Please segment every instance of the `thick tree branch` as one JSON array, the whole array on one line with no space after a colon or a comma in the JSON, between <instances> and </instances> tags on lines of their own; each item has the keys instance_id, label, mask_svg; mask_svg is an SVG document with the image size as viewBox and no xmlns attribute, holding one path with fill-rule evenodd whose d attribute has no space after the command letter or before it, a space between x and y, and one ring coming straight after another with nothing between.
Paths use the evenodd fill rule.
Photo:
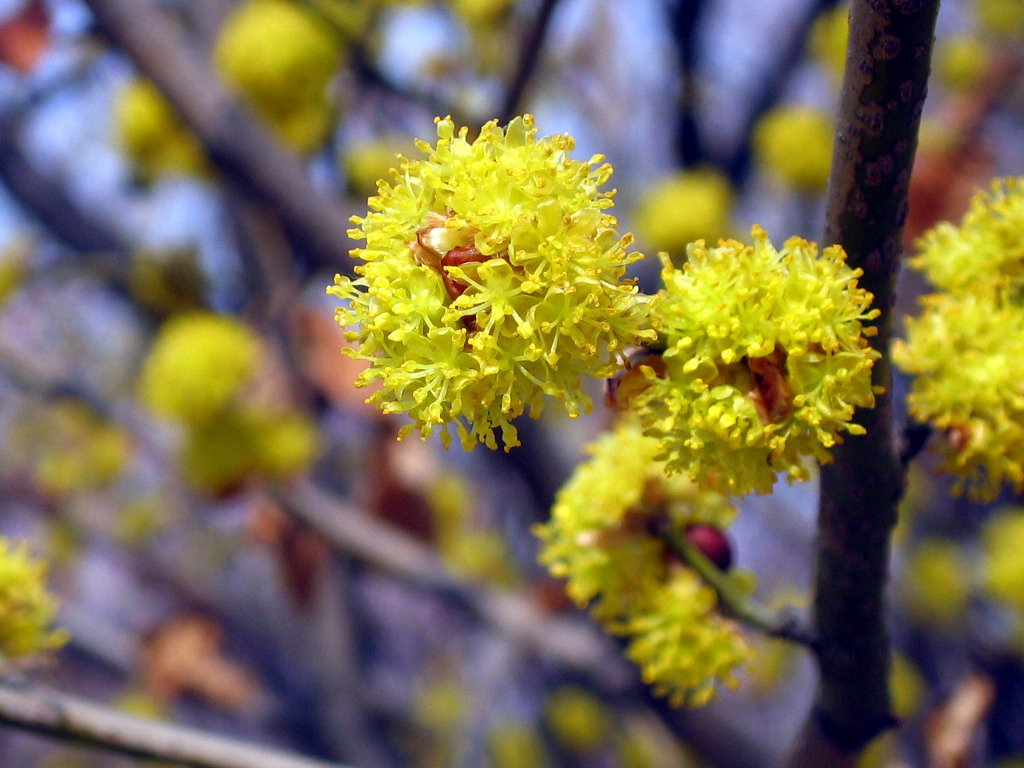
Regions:
<instances>
[{"instance_id":1,"label":"thick tree branch","mask_svg":"<svg viewBox=\"0 0 1024 768\"><path fill-rule=\"evenodd\" d=\"M224 174L273 208L293 237L320 263L339 268L348 249L347 216L338 203L315 190L298 159L285 152L264 128L223 87L209 64L193 51L183 33L173 21L162 14L150 0L86 0L98 22L111 41L130 56L140 71L157 85L202 143L211 159Z\"/></svg>"},{"instance_id":2,"label":"thick tree branch","mask_svg":"<svg viewBox=\"0 0 1024 768\"><path fill-rule=\"evenodd\" d=\"M889 353L895 285L901 258L901 235L907 212L907 194L926 89L938 0L854 0L851 11L851 30L827 203L824 243L840 243L848 253L850 265L864 270L862 285L875 295L875 306L882 311L874 344L883 354L873 369L873 384L885 388L874 409L861 410L856 418L868 433L851 437L834 451L834 462L822 468L814 613L818 632L819 692L803 746L794 756L793 766L847 765L865 744L893 723L887 682L890 650L883 612L890 536L903 486L904 472L894 431ZM849 756L842 761L826 763L814 745L827 745Z\"/></svg>"},{"instance_id":3,"label":"thick tree branch","mask_svg":"<svg viewBox=\"0 0 1024 768\"><path fill-rule=\"evenodd\" d=\"M197 768L343 768L338 764L292 755L281 751L176 725L133 717L100 705L38 686L5 681L0 684L0 722L45 735L136 757L154 759Z\"/></svg>"}]
</instances>

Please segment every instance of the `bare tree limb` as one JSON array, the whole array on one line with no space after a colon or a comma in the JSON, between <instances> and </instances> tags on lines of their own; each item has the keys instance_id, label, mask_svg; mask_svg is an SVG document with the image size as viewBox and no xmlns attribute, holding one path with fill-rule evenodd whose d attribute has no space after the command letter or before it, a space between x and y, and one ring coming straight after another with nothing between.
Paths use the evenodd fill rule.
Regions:
<instances>
[{"instance_id":1,"label":"bare tree limb","mask_svg":"<svg viewBox=\"0 0 1024 768\"><path fill-rule=\"evenodd\" d=\"M85 214L69 196L60 184L44 175L29 162L22 150L19 135L22 123L19 115L7 115L0 123L0 179L14 198L56 238L71 249L83 253L108 253L116 255L121 262L129 252L127 244L118 233ZM124 275L112 269L113 260L104 271L111 277L123 283Z\"/></svg>"},{"instance_id":2,"label":"bare tree limb","mask_svg":"<svg viewBox=\"0 0 1024 768\"><path fill-rule=\"evenodd\" d=\"M542 0L533 23L523 40L519 51L516 68L511 78L498 114L499 124L506 124L519 114L523 97L540 61L543 47L558 0Z\"/></svg>"},{"instance_id":3,"label":"bare tree limb","mask_svg":"<svg viewBox=\"0 0 1024 768\"><path fill-rule=\"evenodd\" d=\"M470 584L453 576L431 550L408 536L329 496L308 482L280 491L275 495L284 508L315 530L340 549L419 586L440 593L488 623L501 627L503 631L571 669L580 672L592 672L599 668L604 682L619 680L620 685L634 676L625 663L616 659L611 643L584 624L543 614L539 608L519 595Z\"/></svg>"},{"instance_id":4,"label":"bare tree limb","mask_svg":"<svg viewBox=\"0 0 1024 768\"><path fill-rule=\"evenodd\" d=\"M264 746L203 732L187 727L129 716L107 707L39 686L9 681L0 682L0 722L45 735L136 757L161 760L196 768L342 768L340 764L302 757Z\"/></svg>"},{"instance_id":5,"label":"bare tree limb","mask_svg":"<svg viewBox=\"0 0 1024 768\"><path fill-rule=\"evenodd\" d=\"M588 679L595 689L610 697L642 697L673 732L717 768L762 768L778 764L779 744L766 743L740 728L726 714L711 707L698 712L672 708L663 700L650 700L650 694L631 665L627 663L606 636L587 624L546 614L523 596L465 582L450 574L433 552L416 540L338 500L307 481L287 489L277 489L274 494L284 509L319 533L336 548L379 569L450 599L497 631L522 644L532 652Z\"/></svg>"},{"instance_id":6,"label":"bare tree limb","mask_svg":"<svg viewBox=\"0 0 1024 768\"><path fill-rule=\"evenodd\" d=\"M173 21L162 14L150 0L86 0L98 22L111 41L129 55L141 72L155 83L202 143L211 160L224 174L270 206L281 218L289 232L319 262L337 269L348 250L347 217L340 205L315 189L297 158L285 152L264 127L229 94L210 65L193 51L181 30Z\"/></svg>"},{"instance_id":7,"label":"bare tree limb","mask_svg":"<svg viewBox=\"0 0 1024 768\"><path fill-rule=\"evenodd\" d=\"M759 120L766 112L774 107L785 93L785 87L791 76L804 57L808 38L814 23L821 14L838 4L839 0L811 0L792 26L791 33L778 49L780 53L768 66L759 81L759 88L756 94L748 100L743 125L731 156L724 159L724 166L734 182L740 182L746 177L750 168L752 136Z\"/></svg>"},{"instance_id":8,"label":"bare tree limb","mask_svg":"<svg viewBox=\"0 0 1024 768\"><path fill-rule=\"evenodd\" d=\"M833 451L835 462L822 468L814 613L818 634L819 688L812 717L792 761L792 766L852 765L863 746L893 723L888 685L890 647L883 613L890 537L905 479L894 428L889 350L896 279L900 265L902 232L907 213L907 194L928 78L938 0L854 0L839 120L828 191L824 243L843 245L852 267L863 269L862 285L875 295L874 304L881 311L873 344L883 355L873 368L873 384L884 389L873 409L862 409L855 420L867 430L863 436L851 436ZM842 761L822 762L823 743L845 755Z\"/></svg>"}]
</instances>

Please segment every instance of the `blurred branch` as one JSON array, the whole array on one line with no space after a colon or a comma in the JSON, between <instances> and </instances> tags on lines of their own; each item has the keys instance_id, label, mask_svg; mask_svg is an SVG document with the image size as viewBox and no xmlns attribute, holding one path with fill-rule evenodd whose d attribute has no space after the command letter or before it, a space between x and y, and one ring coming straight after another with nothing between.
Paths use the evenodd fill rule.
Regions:
<instances>
[{"instance_id":1,"label":"blurred branch","mask_svg":"<svg viewBox=\"0 0 1024 768\"><path fill-rule=\"evenodd\" d=\"M677 0L670 12L672 30L679 53L681 78L679 103L677 115L675 143L678 164L682 167L692 166L702 158L702 150L696 117L697 99L696 74L695 70L698 26L705 4L704 0Z\"/></svg>"},{"instance_id":2,"label":"blurred branch","mask_svg":"<svg viewBox=\"0 0 1024 768\"><path fill-rule=\"evenodd\" d=\"M933 432L933 428L928 424L909 421L903 429L899 450L900 462L905 467L909 465L925 447Z\"/></svg>"},{"instance_id":3,"label":"blurred branch","mask_svg":"<svg viewBox=\"0 0 1024 768\"><path fill-rule=\"evenodd\" d=\"M725 159L724 167L734 183L740 183L747 175L750 167L752 138L756 125L762 116L776 105L785 93L785 85L798 65L803 61L808 38L813 24L822 13L843 0L809 0L803 13L790 28L790 35L779 48L780 53L759 80L760 91L745 101L748 109L732 155Z\"/></svg>"},{"instance_id":4,"label":"blurred branch","mask_svg":"<svg viewBox=\"0 0 1024 768\"><path fill-rule=\"evenodd\" d=\"M504 125L521 113L523 97L540 61L544 44L558 0L541 0L534 22L523 39L519 50L516 67L509 81L504 98L497 115L499 124Z\"/></svg>"},{"instance_id":5,"label":"blurred branch","mask_svg":"<svg viewBox=\"0 0 1024 768\"><path fill-rule=\"evenodd\" d=\"M452 575L431 549L395 529L332 497L307 482L285 490L278 490L275 495L285 509L316 531L338 549L416 585L437 592L479 618L573 670L590 673L599 668L602 681L631 679L633 675L622 660L617 660L608 641L583 624L546 615L531 602L514 593L498 591L464 581Z\"/></svg>"},{"instance_id":6,"label":"blurred branch","mask_svg":"<svg viewBox=\"0 0 1024 768\"><path fill-rule=\"evenodd\" d=\"M867 434L848 437L833 450L834 462L822 467L814 614L820 640L817 650L820 678L813 714L790 764L795 767L854 765L858 751L893 723L888 685L890 650L884 615L884 596L891 535L905 478L894 431L890 351L896 279L902 255L901 238L907 212L907 195L928 79L938 0L854 0L838 127L827 196L826 223L823 242L843 245L851 267L863 270L862 286L874 294L874 306L881 310L873 345L883 354L873 367L873 383L880 391L874 409L861 409L855 418Z\"/></svg>"},{"instance_id":7,"label":"blurred branch","mask_svg":"<svg viewBox=\"0 0 1024 768\"><path fill-rule=\"evenodd\" d=\"M293 755L265 746L207 733L182 726L133 717L101 705L28 683L8 681L0 682L0 722L44 735L145 759L155 759L197 768L339 768L338 764Z\"/></svg>"},{"instance_id":8,"label":"blurred branch","mask_svg":"<svg viewBox=\"0 0 1024 768\"><path fill-rule=\"evenodd\" d=\"M28 161L22 149L19 136L23 122L20 116L7 114L0 122L0 178L14 198L51 233L69 248L82 253L106 253L117 257L102 265L103 274L124 288L126 277L123 268L116 268L131 250L118 233L84 213L68 195L61 184L43 174Z\"/></svg>"},{"instance_id":9,"label":"blurred branch","mask_svg":"<svg viewBox=\"0 0 1024 768\"><path fill-rule=\"evenodd\" d=\"M142 73L156 84L202 143L212 161L224 174L270 206L280 217L291 235L320 262L336 269L341 268L341 258L348 252L347 216L337 201L329 199L315 189L298 159L284 151L265 128L228 93L209 64L194 52L180 28L149 0L86 0L99 24L114 44L124 50Z\"/></svg>"},{"instance_id":10,"label":"blurred branch","mask_svg":"<svg viewBox=\"0 0 1024 768\"><path fill-rule=\"evenodd\" d=\"M985 721L994 703L996 695L996 683L987 676L975 673L960 681L945 704L930 714L926 727L926 745L933 768L966 768L972 764L973 751Z\"/></svg>"},{"instance_id":11,"label":"blurred branch","mask_svg":"<svg viewBox=\"0 0 1024 768\"><path fill-rule=\"evenodd\" d=\"M607 637L588 625L545 613L523 596L466 582L452 575L431 550L414 539L340 501L306 481L289 488L275 490L275 496L284 509L317 532L340 551L452 601L499 632L525 645L529 650L587 678L605 697L650 697L632 666L623 660ZM779 745L753 737L713 707L696 712L671 707L663 700L652 700L650 706L674 733L717 768L746 768L776 765Z\"/></svg>"}]
</instances>

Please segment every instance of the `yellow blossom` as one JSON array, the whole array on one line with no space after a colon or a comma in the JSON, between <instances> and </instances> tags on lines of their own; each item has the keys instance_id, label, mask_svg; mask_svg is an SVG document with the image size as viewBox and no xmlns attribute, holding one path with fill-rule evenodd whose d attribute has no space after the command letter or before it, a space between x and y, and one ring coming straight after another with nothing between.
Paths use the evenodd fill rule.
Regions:
<instances>
[{"instance_id":1,"label":"yellow blossom","mask_svg":"<svg viewBox=\"0 0 1024 768\"><path fill-rule=\"evenodd\" d=\"M901 370L915 377L908 398L909 411L919 422L928 423L943 433L942 449L946 459L943 468L961 478L955 490L968 492L979 499L995 498L1004 482L1019 490L1024 489L1024 319L1020 307L1001 298L1005 292L990 289L987 294L979 290L961 295L945 293L932 294L923 298L924 312L917 318L907 318L906 341L896 340L892 357Z\"/></svg>"},{"instance_id":2,"label":"yellow blossom","mask_svg":"<svg viewBox=\"0 0 1024 768\"><path fill-rule=\"evenodd\" d=\"M856 284L861 272L848 267L841 247L831 246L819 254L817 245L795 237L777 251L762 228L753 228L753 247L731 240L709 249L701 240L688 248L688 261L679 270L663 255L664 295L660 304L664 375L642 366L649 384L630 402L646 433L658 439L669 471L682 471L701 484L734 495L770 491L778 472L787 472L792 481L808 478L804 457L830 461L828 449L841 440L840 431L861 435L863 428L851 421L856 407L872 407L871 368L878 355L865 338L876 332L863 324L879 315L869 306L873 296Z\"/></svg>"},{"instance_id":3,"label":"yellow blossom","mask_svg":"<svg viewBox=\"0 0 1024 768\"><path fill-rule=\"evenodd\" d=\"M801 191L816 192L824 190L830 173L834 132L832 119L822 111L807 106L788 106L777 108L765 114L758 122L752 138L753 148L758 161L766 170L793 188Z\"/></svg>"},{"instance_id":4,"label":"yellow blossom","mask_svg":"<svg viewBox=\"0 0 1024 768\"><path fill-rule=\"evenodd\" d=\"M982 542L985 555L983 575L983 584L990 595L1011 605L1018 611L1024 613L1024 559L1020 556L1024 545L1024 511L1020 507L1001 510L986 523L982 537Z\"/></svg>"},{"instance_id":5,"label":"yellow blossom","mask_svg":"<svg viewBox=\"0 0 1024 768\"><path fill-rule=\"evenodd\" d=\"M1008 288L1016 299L1020 299L1024 282L1024 177L994 179L988 190L980 190L972 197L969 210L958 225L943 221L924 234L915 245L917 253L910 261L912 266L924 272L932 284L942 290L960 293L971 291L988 292L993 286Z\"/></svg>"},{"instance_id":6,"label":"yellow blossom","mask_svg":"<svg viewBox=\"0 0 1024 768\"><path fill-rule=\"evenodd\" d=\"M254 332L238 319L209 312L193 312L172 317L161 327L143 364L139 385L141 399L156 413L192 424L204 422L215 416L237 397L255 368L259 351L259 341Z\"/></svg>"},{"instance_id":7,"label":"yellow blossom","mask_svg":"<svg viewBox=\"0 0 1024 768\"><path fill-rule=\"evenodd\" d=\"M247 0L235 8L226 21L214 49L214 60L224 78L267 123L280 140L296 151L305 153L316 149L325 139L333 123L333 111L327 87L338 68L343 47L340 36L314 12L291 0Z\"/></svg>"},{"instance_id":8,"label":"yellow blossom","mask_svg":"<svg viewBox=\"0 0 1024 768\"><path fill-rule=\"evenodd\" d=\"M850 4L842 1L833 8L822 13L814 22L810 37L810 48L813 56L830 74L836 82L841 81L844 72L849 31L849 20Z\"/></svg>"},{"instance_id":9,"label":"yellow blossom","mask_svg":"<svg viewBox=\"0 0 1024 768\"><path fill-rule=\"evenodd\" d=\"M174 110L157 88L148 80L137 79L130 82L120 93L114 107L114 119L118 140L139 178L145 182L151 182L157 177L164 174L204 175L209 168L201 145L180 120Z\"/></svg>"},{"instance_id":10,"label":"yellow blossom","mask_svg":"<svg viewBox=\"0 0 1024 768\"><path fill-rule=\"evenodd\" d=\"M537 139L532 116L514 119L504 131L493 121L485 125L474 142L449 119L437 120L438 145L417 142L426 159L404 160L390 183L383 181L366 217L354 217L353 237L367 242L351 254L360 261L357 280L339 276L328 291L344 301L336 316L353 346L345 354L372 362L356 382L362 387L379 380L382 388L368 399L387 413L408 413L413 423L403 428L401 438L417 429L425 439L439 426L446 445L453 422L466 450L481 442L496 448L495 430L500 428L506 449L519 443L511 421L526 410L538 417L546 394L560 399L571 417L593 407L579 380L585 375L606 377L616 370L616 355L626 346L654 336L648 324L648 306L631 282L622 280L626 266L641 256L625 252L631 239L617 235L614 218L604 211L612 205L612 192L598 191L613 172L600 155L583 162L570 159L573 142L567 135Z\"/></svg>"},{"instance_id":11,"label":"yellow blossom","mask_svg":"<svg viewBox=\"0 0 1024 768\"><path fill-rule=\"evenodd\" d=\"M644 243L655 249L681 254L689 243L699 239L714 242L729 235L733 190L727 177L718 171L710 169L699 169L679 172L652 185L638 205L635 215L636 231Z\"/></svg>"},{"instance_id":12,"label":"yellow blossom","mask_svg":"<svg viewBox=\"0 0 1024 768\"><path fill-rule=\"evenodd\" d=\"M5 537L0 537L0 660L17 658L57 649L66 642L67 636L64 631L51 629L56 613L56 605L52 597L46 592L45 581L47 568L45 563L31 557L24 545L14 546Z\"/></svg>"},{"instance_id":13,"label":"yellow blossom","mask_svg":"<svg viewBox=\"0 0 1024 768\"><path fill-rule=\"evenodd\" d=\"M592 458L580 465L558 495L548 523L535 529L542 542L541 559L556 577L566 578L568 595L581 606L590 605L592 614L610 631L630 638L629 654L641 667L645 680L676 704L701 705L713 696L717 679L735 685L734 669L749 657L750 650L735 624L718 613L716 593L694 572L671 559L663 540L652 532L662 524L682 531L694 523L726 528L736 511L727 498L711 491L702 491L680 475L666 475L664 465L655 459L659 443L642 435L633 421L626 421L588 447Z\"/></svg>"}]
</instances>

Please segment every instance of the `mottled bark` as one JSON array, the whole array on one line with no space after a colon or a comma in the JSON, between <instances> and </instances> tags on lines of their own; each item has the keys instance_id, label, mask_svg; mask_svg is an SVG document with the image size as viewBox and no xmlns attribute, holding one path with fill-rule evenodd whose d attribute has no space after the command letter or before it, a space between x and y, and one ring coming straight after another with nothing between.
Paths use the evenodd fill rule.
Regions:
<instances>
[{"instance_id":1,"label":"mottled bark","mask_svg":"<svg viewBox=\"0 0 1024 768\"><path fill-rule=\"evenodd\" d=\"M834 755L852 756L893 723L887 682L890 663L889 641L885 625L884 600L890 538L903 485L903 469L894 432L889 354L896 277L900 266L902 232L907 212L907 193L927 85L938 0L854 0L851 10L851 30L828 196L824 243L840 243L849 255L850 265L863 269L862 285L874 294L880 314L873 344L882 354L873 371L874 384L885 389L874 409L860 410L856 420L868 430L864 436L850 437L834 451L835 461L822 469L814 614L819 643L820 684L813 715L791 764L795 766L845 765Z\"/></svg>"}]
</instances>

